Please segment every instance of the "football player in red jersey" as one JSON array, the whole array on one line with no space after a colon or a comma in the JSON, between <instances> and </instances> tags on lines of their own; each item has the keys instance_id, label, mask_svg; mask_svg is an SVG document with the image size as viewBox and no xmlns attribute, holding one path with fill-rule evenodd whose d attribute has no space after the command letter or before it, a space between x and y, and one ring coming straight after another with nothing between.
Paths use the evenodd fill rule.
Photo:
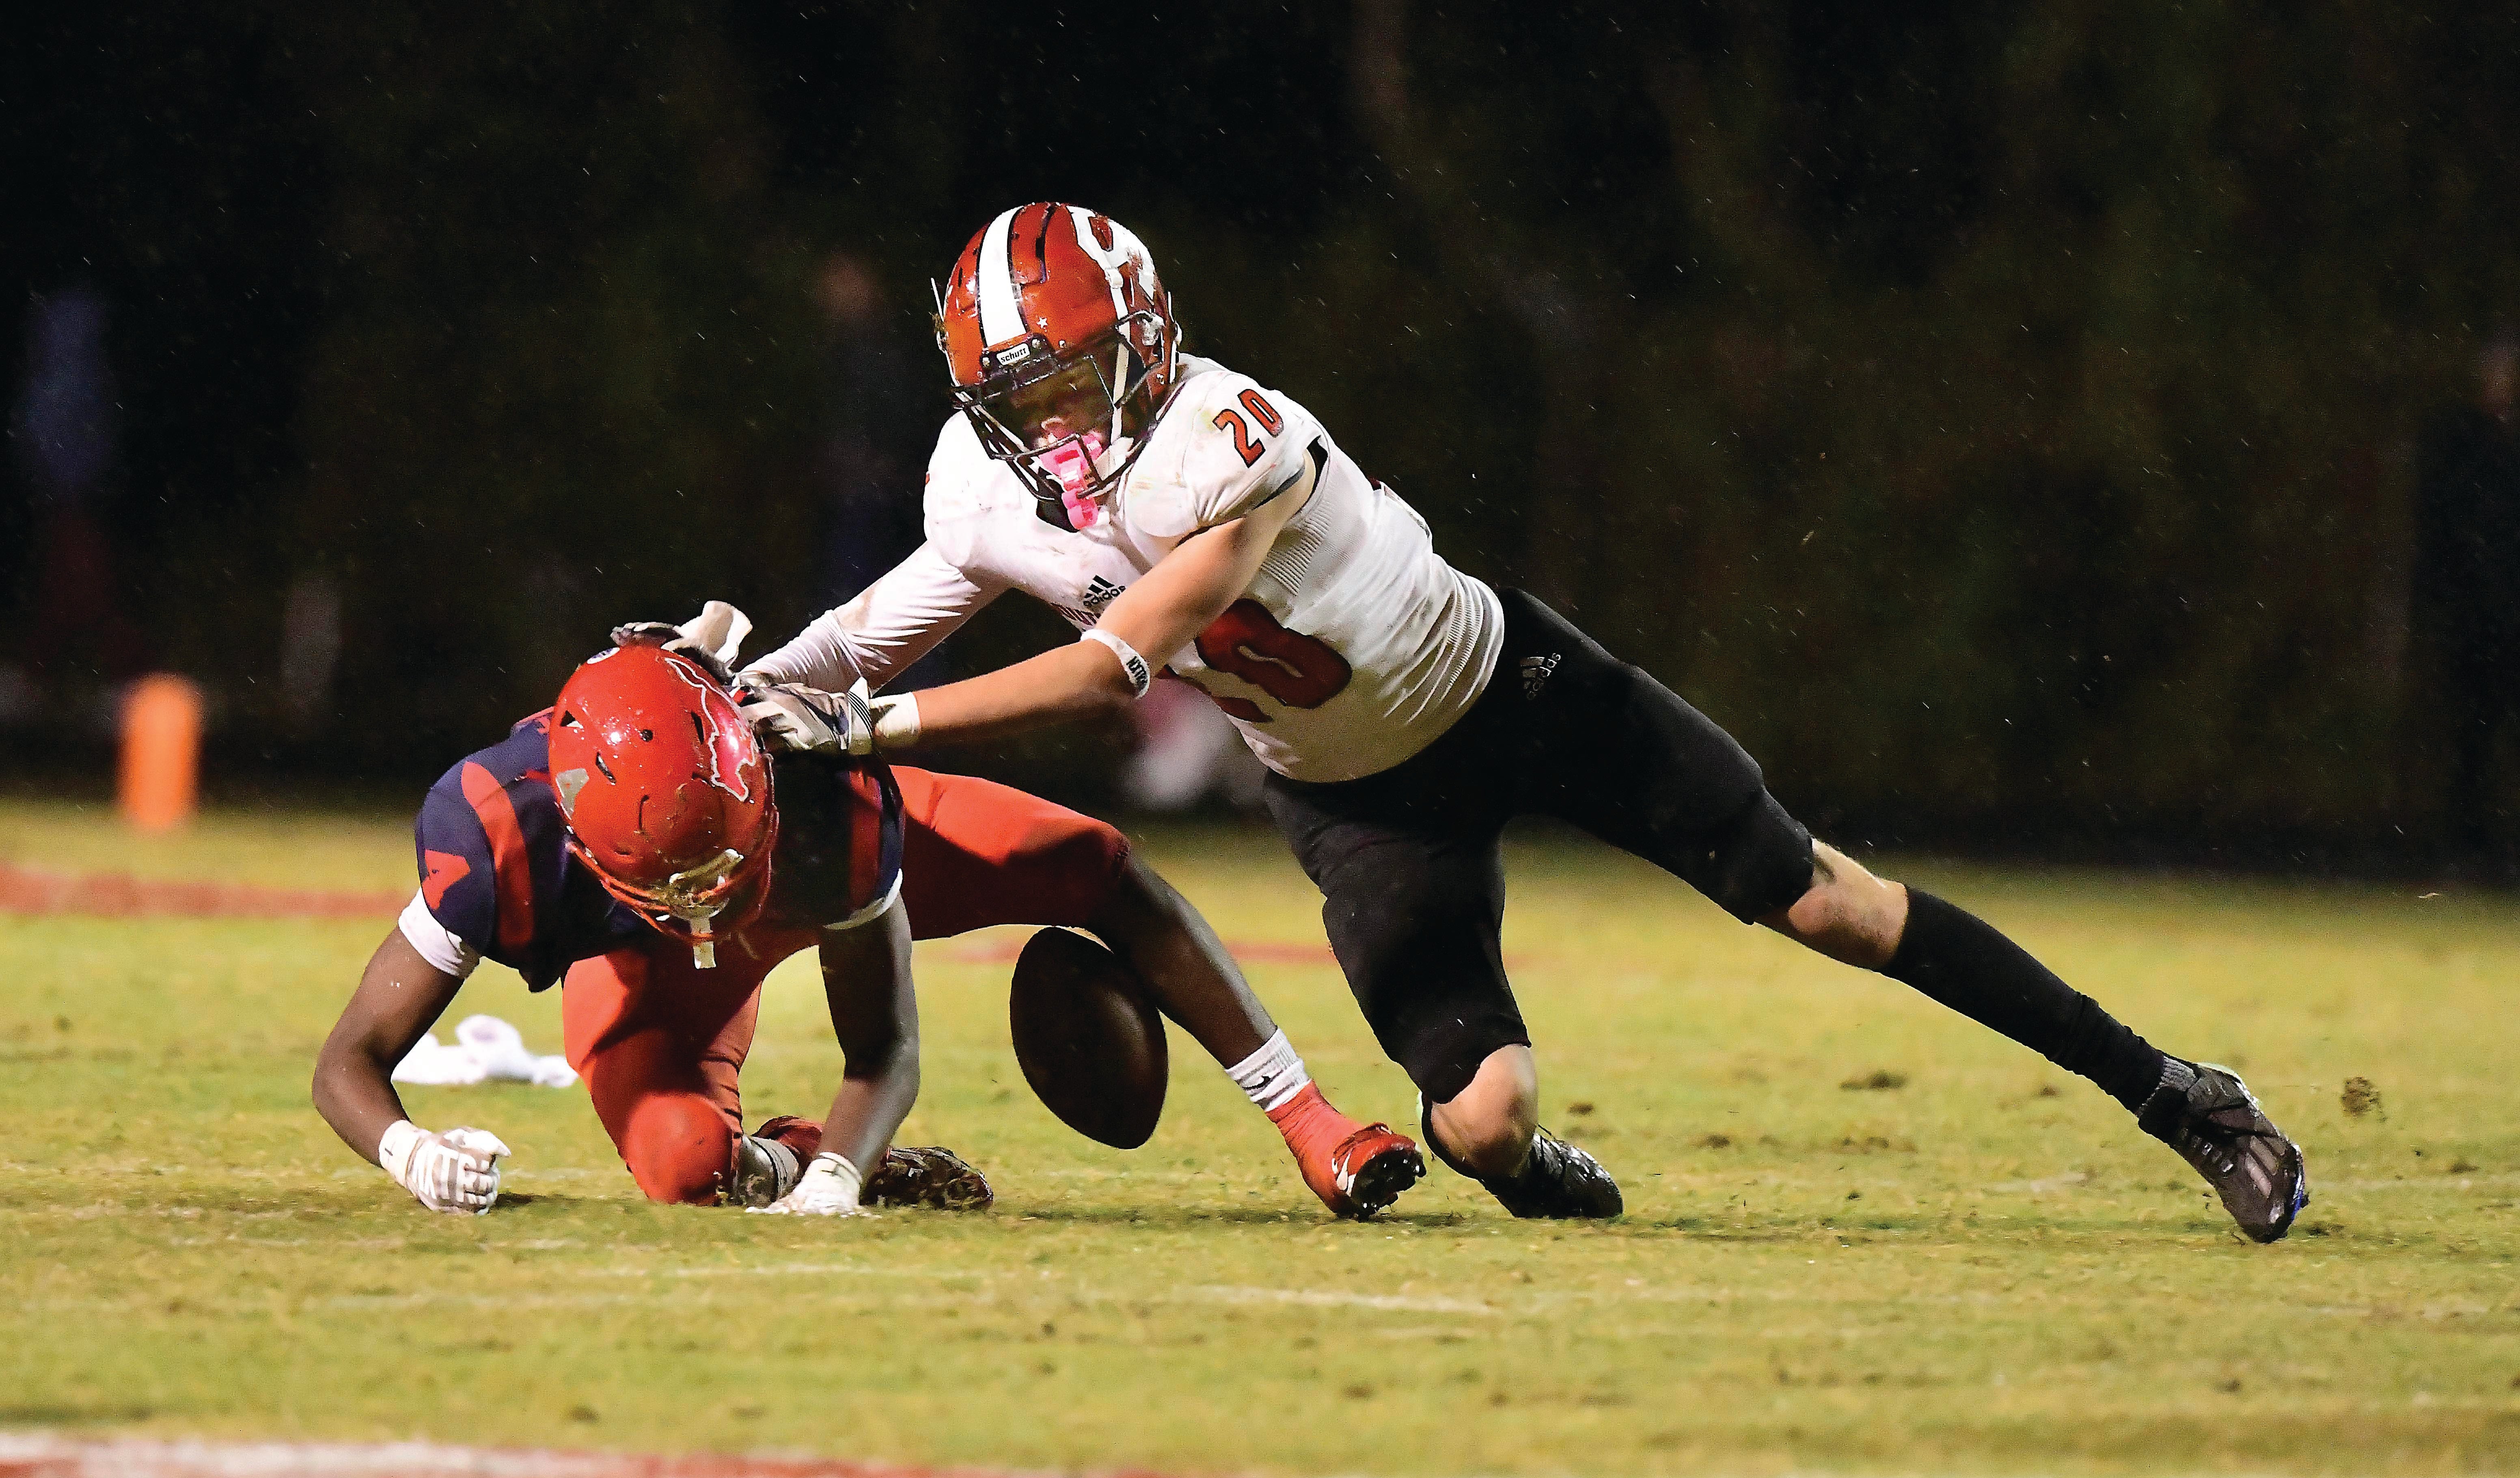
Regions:
<instances>
[{"instance_id":1,"label":"football player in red jersey","mask_svg":"<svg viewBox=\"0 0 2520 1478\"><path fill-rule=\"evenodd\" d=\"M2230 1071L2163 1053L1971 912L1870 872L1811 835L1767 789L1760 765L1707 716L1524 592L1494 590L1436 554L1426 523L1387 486L1369 478L1301 403L1222 365L1185 353L1170 299L1143 243L1107 216L1066 204L1035 203L1002 212L970 240L937 295L937 329L958 412L942 430L926 475L924 546L758 664L756 715L780 742L863 753L970 740L1125 708L1161 671L1207 691L1272 772L1265 791L1271 814L1319 889L1330 942L1376 1038L1419 1086L1427 1146L1521 1216L1615 1216L1623 1198L1598 1161L1539 1130L1536 1060L1498 949L1505 890L1498 837L1513 815L1552 814L1666 868L1731 912L1838 960L1892 977L2093 1081L2206 1178L2248 1236L2280 1238L2308 1197L2302 1156ZM1040 597L1081 629L1079 642L979 677L850 709L834 691L885 681L1008 589Z\"/></svg>"},{"instance_id":2,"label":"football player in red jersey","mask_svg":"<svg viewBox=\"0 0 2520 1478\"><path fill-rule=\"evenodd\" d=\"M565 1050L637 1184L652 1199L841 1215L885 1192L950 1205L986 1200L986 1185L951 1156L885 1150L919 1088L918 1036L909 944L996 924L1066 925L1096 934L1148 984L1160 1008L1216 1056L1285 1138L1309 1186L1337 1215L1379 1210L1423 1172L1412 1141L1379 1125L1358 1125L1331 1107L1201 918L1106 825L991 781L802 755L772 764L727 690L714 653L672 628L623 627L618 646L577 669L553 708L454 767L429 793L417 823L423 884L373 958L316 1065L314 1102L338 1134L434 1211L483 1212L495 1201L501 1141L477 1128L430 1133L410 1122L390 1083L390 1070L442 1013L480 957L511 965L537 991L561 983ZM754 1032L761 981L775 964L808 947L817 948L845 1076L823 1122L782 1117L743 1132L738 1080Z\"/></svg>"}]
</instances>

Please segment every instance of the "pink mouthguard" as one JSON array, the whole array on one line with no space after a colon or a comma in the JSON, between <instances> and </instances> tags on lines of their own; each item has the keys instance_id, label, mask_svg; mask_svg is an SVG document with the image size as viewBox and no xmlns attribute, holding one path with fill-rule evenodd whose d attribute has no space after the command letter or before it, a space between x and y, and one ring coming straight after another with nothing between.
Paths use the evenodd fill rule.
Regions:
<instances>
[{"instance_id":1,"label":"pink mouthguard","mask_svg":"<svg viewBox=\"0 0 2520 1478\"><path fill-rule=\"evenodd\" d=\"M1089 496L1098 473L1094 463L1106 446L1102 434L1089 430L1072 441L1066 441L1042 454L1040 461L1061 484L1061 499L1072 526L1081 531L1099 520L1099 506Z\"/></svg>"}]
</instances>

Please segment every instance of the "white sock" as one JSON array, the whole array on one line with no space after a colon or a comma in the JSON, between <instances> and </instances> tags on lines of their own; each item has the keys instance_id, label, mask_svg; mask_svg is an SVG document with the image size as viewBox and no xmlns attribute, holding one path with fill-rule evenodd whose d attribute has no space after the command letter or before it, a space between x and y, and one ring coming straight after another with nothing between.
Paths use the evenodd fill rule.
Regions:
<instances>
[{"instance_id":1,"label":"white sock","mask_svg":"<svg viewBox=\"0 0 2520 1478\"><path fill-rule=\"evenodd\" d=\"M1230 1077L1264 1113L1283 1105L1312 1081L1302 1061L1281 1030L1251 1055L1226 1070Z\"/></svg>"}]
</instances>

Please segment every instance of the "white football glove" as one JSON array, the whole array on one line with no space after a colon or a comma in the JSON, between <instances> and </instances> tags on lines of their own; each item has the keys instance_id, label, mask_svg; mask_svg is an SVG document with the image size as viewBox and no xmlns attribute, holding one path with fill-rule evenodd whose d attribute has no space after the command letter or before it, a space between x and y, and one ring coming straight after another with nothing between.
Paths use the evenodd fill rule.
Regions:
<instances>
[{"instance_id":1,"label":"white football glove","mask_svg":"<svg viewBox=\"0 0 2520 1478\"><path fill-rule=\"evenodd\" d=\"M742 644L751 631L751 623L742 611L723 601L707 600L698 616L679 625L653 622L631 623L614 627L609 636L615 646L652 645L692 657L721 680L726 682Z\"/></svg>"},{"instance_id":2,"label":"white football glove","mask_svg":"<svg viewBox=\"0 0 2520 1478\"><path fill-rule=\"evenodd\" d=\"M858 1206L862 1175L847 1158L832 1152L818 1153L789 1193L767 1207L746 1208L756 1214L864 1217L876 1214Z\"/></svg>"},{"instance_id":3,"label":"white football glove","mask_svg":"<svg viewBox=\"0 0 2520 1478\"><path fill-rule=\"evenodd\" d=\"M845 692L832 692L796 684L773 683L756 673L747 673L738 680L745 695L740 714L754 725L774 752L810 753L866 757L875 751L875 717L866 682L862 679Z\"/></svg>"},{"instance_id":4,"label":"white football glove","mask_svg":"<svg viewBox=\"0 0 2520 1478\"><path fill-rule=\"evenodd\" d=\"M497 1136L479 1129L459 1128L439 1133L425 1131L405 1119L388 1128L379 1147L379 1161L387 1174L431 1212L483 1215L496 1203L500 1182L497 1158L514 1153Z\"/></svg>"}]
</instances>

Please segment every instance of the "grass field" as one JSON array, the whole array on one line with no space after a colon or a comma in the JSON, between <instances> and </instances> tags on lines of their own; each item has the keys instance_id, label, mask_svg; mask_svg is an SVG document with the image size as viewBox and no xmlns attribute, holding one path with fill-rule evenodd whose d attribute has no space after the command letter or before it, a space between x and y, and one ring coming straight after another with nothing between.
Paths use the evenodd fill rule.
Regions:
<instances>
[{"instance_id":1,"label":"grass field","mask_svg":"<svg viewBox=\"0 0 2520 1478\"><path fill-rule=\"evenodd\" d=\"M1517 848L1508 946L1542 1052L1548 1121L1596 1149L1626 1185L1630 1215L1610 1225L1518 1224L1441 1170L1377 1223L1325 1221L1265 1124L1181 1038L1167 1121L1147 1149L1115 1153L1066 1133L1024 1090L1005 1041L1004 963L970 940L921 947L927 1086L905 1138L957 1146L994 1177L996 1211L822 1224L643 1204L576 1089L411 1089L422 1123L490 1127L517 1148L507 1204L482 1221L428 1216L336 1142L305 1102L311 1054L385 923L0 918L0 1427L693 1452L797 1451L905 1461L1192 1473L2477 1471L2520 1470L2520 1089L2513 1083L2520 910L2495 895L1896 866L1990 915L2166 1046L2235 1064L2309 1152L2316 1199L2288 1243L2247 1246L2184 1168L2094 1090L1891 983L1834 967L1732 922L1659 874L1596 849L1542 839ZM222 814L170 842L131 843L93 810L0 806L0 856L24 866L359 889L409 887L409 834L399 818ZM1310 888L1268 837L1186 832L1144 844L1230 940L1306 946L1321 938ZM1411 1092L1373 1046L1333 969L1279 948L1250 973L1332 1094L1355 1113L1405 1120ZM773 979L746 1088L749 1112L822 1111L837 1065L813 981L793 966ZM455 1008L501 1013L556 1051L558 1004L487 966ZM2353 1116L2340 1094L2359 1076L2380 1101Z\"/></svg>"}]
</instances>

